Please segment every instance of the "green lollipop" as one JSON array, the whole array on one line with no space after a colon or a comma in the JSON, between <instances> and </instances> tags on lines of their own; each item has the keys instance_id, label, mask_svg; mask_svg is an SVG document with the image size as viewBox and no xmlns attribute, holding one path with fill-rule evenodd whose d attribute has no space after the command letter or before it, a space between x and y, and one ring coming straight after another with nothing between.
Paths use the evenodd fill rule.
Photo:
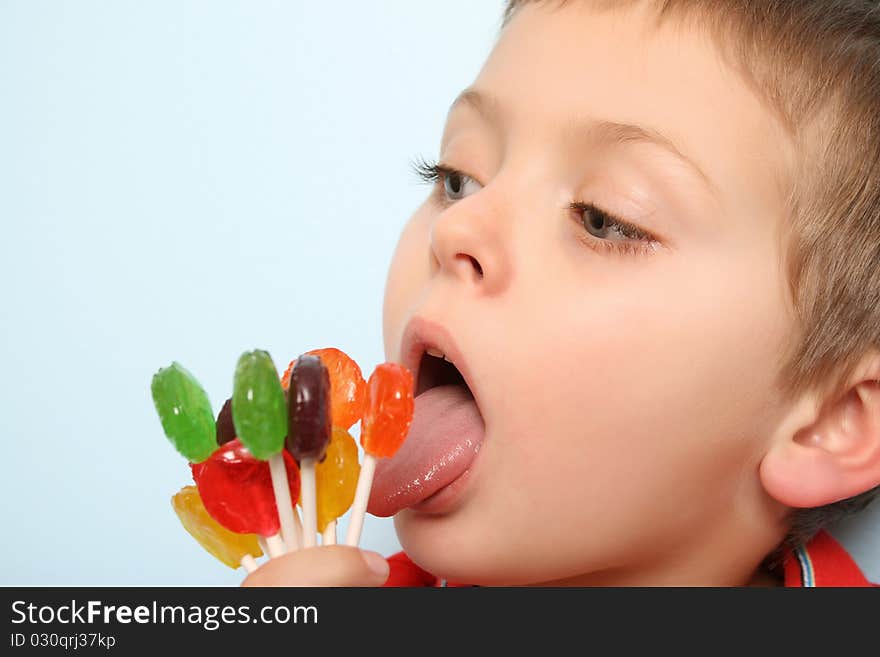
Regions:
<instances>
[{"instance_id":1,"label":"green lollipop","mask_svg":"<svg viewBox=\"0 0 880 657\"><path fill-rule=\"evenodd\" d=\"M267 460L281 451L288 431L288 418L287 405L277 372L271 357L266 351L257 350L242 354L235 370L232 400L232 413L237 436L254 457L261 460Z\"/></svg>"},{"instance_id":2,"label":"green lollipop","mask_svg":"<svg viewBox=\"0 0 880 657\"><path fill-rule=\"evenodd\" d=\"M268 462L281 528L281 532L286 550L297 549L302 543L298 520L294 515L294 505L296 501L291 498L282 450L288 430L288 417L287 404L277 371L271 357L266 351L256 350L242 354L235 370L232 400L232 415L236 436L255 458Z\"/></svg>"},{"instance_id":3,"label":"green lollipop","mask_svg":"<svg viewBox=\"0 0 880 657\"><path fill-rule=\"evenodd\" d=\"M207 394L192 374L177 362L173 362L170 366L159 370L153 377L151 385L152 397L164 431L175 448L188 460L193 463L198 463L207 459L217 449L214 415Z\"/></svg>"}]
</instances>

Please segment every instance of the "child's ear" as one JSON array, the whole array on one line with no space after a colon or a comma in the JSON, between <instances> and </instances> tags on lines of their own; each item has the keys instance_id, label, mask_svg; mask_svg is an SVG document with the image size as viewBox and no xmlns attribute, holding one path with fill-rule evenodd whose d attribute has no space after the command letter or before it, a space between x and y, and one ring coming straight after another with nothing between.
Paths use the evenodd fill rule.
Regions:
<instances>
[{"instance_id":1,"label":"child's ear","mask_svg":"<svg viewBox=\"0 0 880 657\"><path fill-rule=\"evenodd\" d=\"M786 506L798 508L818 507L857 495L880 485L880 354L873 352L860 363L844 394L823 407L815 397L805 396L780 426L759 466L761 482L768 494Z\"/></svg>"}]
</instances>

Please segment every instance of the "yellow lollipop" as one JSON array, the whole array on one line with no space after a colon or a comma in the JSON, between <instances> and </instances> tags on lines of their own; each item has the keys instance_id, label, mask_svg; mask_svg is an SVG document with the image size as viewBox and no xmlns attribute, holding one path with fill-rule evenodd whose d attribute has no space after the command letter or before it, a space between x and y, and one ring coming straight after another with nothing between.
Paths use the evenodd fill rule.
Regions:
<instances>
[{"instance_id":1,"label":"yellow lollipop","mask_svg":"<svg viewBox=\"0 0 880 657\"><path fill-rule=\"evenodd\" d=\"M195 486L186 486L172 497L172 505L183 526L203 548L223 563L234 569L242 566L250 573L258 567L254 559L263 555L255 534L240 534L229 531L214 520L208 513Z\"/></svg>"},{"instance_id":2,"label":"yellow lollipop","mask_svg":"<svg viewBox=\"0 0 880 657\"><path fill-rule=\"evenodd\" d=\"M351 506L355 495L360 469L357 444L350 434L343 428L334 426L324 461L317 464L315 469L317 504L317 527L323 536L323 544L332 544L336 542L336 519L344 514Z\"/></svg>"}]
</instances>

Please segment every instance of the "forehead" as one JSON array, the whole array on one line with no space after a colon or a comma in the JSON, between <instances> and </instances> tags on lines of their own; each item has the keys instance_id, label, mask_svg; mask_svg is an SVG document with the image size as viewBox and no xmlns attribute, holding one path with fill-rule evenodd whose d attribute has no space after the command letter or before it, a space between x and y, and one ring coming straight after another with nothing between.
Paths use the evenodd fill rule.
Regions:
<instances>
[{"instance_id":1,"label":"forehead","mask_svg":"<svg viewBox=\"0 0 880 657\"><path fill-rule=\"evenodd\" d=\"M590 2L570 2L560 7L557 3L528 3L519 10L504 31L473 86L496 96L498 124L508 138L519 135L554 144L558 135L602 122L637 125L667 137L682 153L696 162L718 185L723 206L756 212L783 211L793 159L793 145L773 111L761 101L736 70L729 66L709 34L694 23L670 19L659 25L651 3L610 10L596 10Z\"/></svg>"}]
</instances>

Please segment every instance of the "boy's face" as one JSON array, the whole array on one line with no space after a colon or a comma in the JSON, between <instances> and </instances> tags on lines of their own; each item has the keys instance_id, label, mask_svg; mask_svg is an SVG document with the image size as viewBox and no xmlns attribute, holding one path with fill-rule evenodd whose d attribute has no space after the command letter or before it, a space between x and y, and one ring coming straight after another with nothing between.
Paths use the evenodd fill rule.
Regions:
<instances>
[{"instance_id":1,"label":"boy's face","mask_svg":"<svg viewBox=\"0 0 880 657\"><path fill-rule=\"evenodd\" d=\"M417 490L435 492L425 481L457 458L468 472L426 503L399 511L395 522L403 547L419 565L453 580L497 585L555 581L642 583L705 580L739 584L779 538L778 507L762 490L756 473L767 441L783 414L783 401L775 379L792 322L780 252L789 143L770 112L722 60L706 33L671 22L655 28L646 8L599 13L581 3L526 5L509 24L472 87L477 94L451 108L438 161L467 175L441 180L404 229L389 273L384 310L385 352L389 359L408 362L402 344L409 321L418 317L443 327L459 351L483 423L474 420L465 394L418 404L412 456L391 475L381 468L376 479L382 495L409 479ZM571 202L589 203L637 228L622 228L593 210L571 209ZM408 505L419 499L397 490ZM447 413L443 404L465 408Z\"/></svg>"}]
</instances>

